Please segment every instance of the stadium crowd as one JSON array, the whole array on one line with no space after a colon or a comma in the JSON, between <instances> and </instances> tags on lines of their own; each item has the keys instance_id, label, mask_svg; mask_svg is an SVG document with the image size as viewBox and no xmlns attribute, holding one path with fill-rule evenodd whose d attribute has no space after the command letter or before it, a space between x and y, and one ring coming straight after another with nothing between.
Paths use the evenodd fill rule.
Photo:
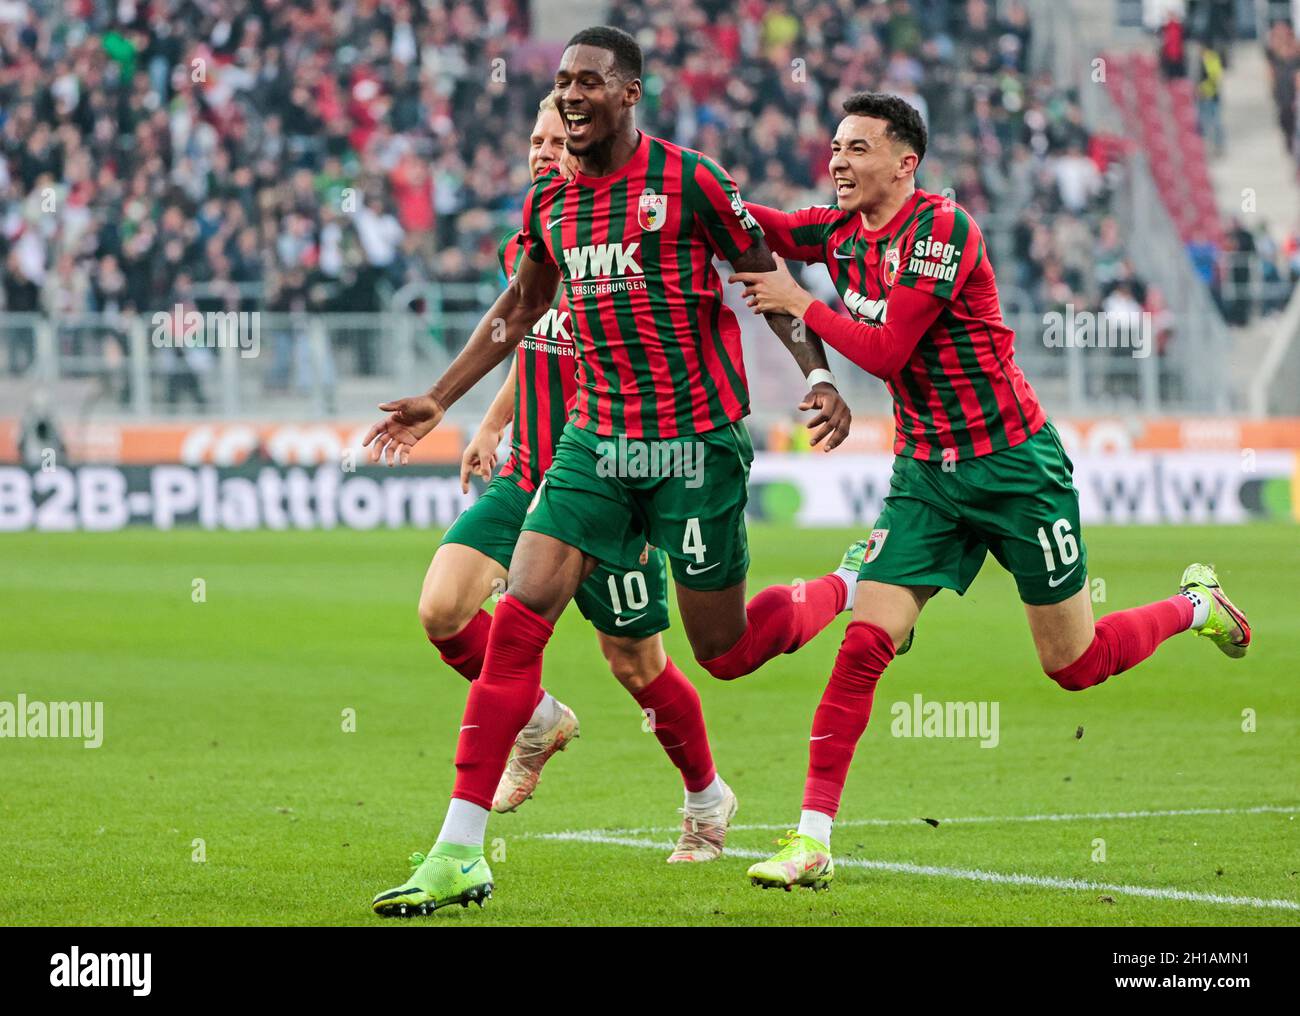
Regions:
<instances>
[{"instance_id":1,"label":"stadium crowd","mask_svg":"<svg viewBox=\"0 0 1300 1016\"><path fill-rule=\"evenodd\" d=\"M495 283L497 239L514 218L527 183L522 154L537 99L549 89L555 51L531 41L528 0L117 0L31 0L0 4L0 299L9 311L140 313L192 302L200 308L374 310L409 282ZM1073 96L1029 64L1031 28L1025 8L1010 1L997 16L988 0L644 0L612 5L611 22L634 32L647 53L641 125L650 131L715 155L753 199L789 207L831 200L823 168L841 97L861 87L897 92L922 109L934 139L919 184L952 194L978 216L996 246L1004 300L1039 312L1068 302L1080 309L1160 308L1161 297L1137 277L1124 251L1100 157ZM445 286L444 310L479 309L480 289Z\"/></svg>"}]
</instances>

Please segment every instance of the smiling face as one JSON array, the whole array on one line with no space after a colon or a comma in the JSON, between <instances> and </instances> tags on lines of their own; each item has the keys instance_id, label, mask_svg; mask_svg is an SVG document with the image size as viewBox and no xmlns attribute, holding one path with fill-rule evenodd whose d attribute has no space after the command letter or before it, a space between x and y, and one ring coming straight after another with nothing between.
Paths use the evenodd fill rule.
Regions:
<instances>
[{"instance_id":1,"label":"smiling face","mask_svg":"<svg viewBox=\"0 0 1300 1016\"><path fill-rule=\"evenodd\" d=\"M610 143L623 126L628 112L641 97L641 84L639 79L627 81L616 69L614 52L593 45L576 45L565 50L555 77L554 95L566 133L569 152L580 158L602 145Z\"/></svg>"},{"instance_id":2,"label":"smiling face","mask_svg":"<svg viewBox=\"0 0 1300 1016\"><path fill-rule=\"evenodd\" d=\"M528 164L531 179L535 180L552 167L558 164L565 154L566 135L564 125L559 112L553 107L540 111L530 139Z\"/></svg>"},{"instance_id":3,"label":"smiling face","mask_svg":"<svg viewBox=\"0 0 1300 1016\"><path fill-rule=\"evenodd\" d=\"M850 114L842 120L833 139L829 171L836 188L837 204L841 210L860 212L874 208L890 197L901 181L913 175L918 160L915 152L905 143L890 139L887 134L888 122L878 118Z\"/></svg>"}]
</instances>

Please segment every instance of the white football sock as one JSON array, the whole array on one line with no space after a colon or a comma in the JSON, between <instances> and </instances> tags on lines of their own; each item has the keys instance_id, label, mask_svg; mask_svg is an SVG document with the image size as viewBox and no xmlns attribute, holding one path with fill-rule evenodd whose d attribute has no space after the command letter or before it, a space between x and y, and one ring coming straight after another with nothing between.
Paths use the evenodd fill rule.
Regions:
<instances>
[{"instance_id":1,"label":"white football sock","mask_svg":"<svg viewBox=\"0 0 1300 1016\"><path fill-rule=\"evenodd\" d=\"M485 839L486 824L489 816L488 810L464 800L452 798L442 827L436 841L481 848Z\"/></svg>"},{"instance_id":2,"label":"white football sock","mask_svg":"<svg viewBox=\"0 0 1300 1016\"><path fill-rule=\"evenodd\" d=\"M1189 630L1197 630L1204 626L1210 615L1211 605L1208 598L1193 590L1189 589L1180 591L1182 595L1190 600L1194 608L1194 615Z\"/></svg>"},{"instance_id":3,"label":"white football sock","mask_svg":"<svg viewBox=\"0 0 1300 1016\"><path fill-rule=\"evenodd\" d=\"M540 734L555 725L559 720L562 714L561 705L550 693L544 691L542 699L535 709L526 727L529 733Z\"/></svg>"},{"instance_id":4,"label":"white football sock","mask_svg":"<svg viewBox=\"0 0 1300 1016\"><path fill-rule=\"evenodd\" d=\"M687 810L695 812L714 810L723 802L725 784L716 773L714 778L710 784L701 791L695 792L687 790L685 794L685 806Z\"/></svg>"},{"instance_id":5,"label":"white football sock","mask_svg":"<svg viewBox=\"0 0 1300 1016\"><path fill-rule=\"evenodd\" d=\"M858 570L846 567L839 567L832 573L837 576L844 582L847 591L845 605L842 611L849 611L853 609L858 581Z\"/></svg>"},{"instance_id":6,"label":"white football sock","mask_svg":"<svg viewBox=\"0 0 1300 1016\"><path fill-rule=\"evenodd\" d=\"M799 834L806 835L828 847L830 843L832 823L832 817L816 811L802 810L798 830Z\"/></svg>"}]
</instances>

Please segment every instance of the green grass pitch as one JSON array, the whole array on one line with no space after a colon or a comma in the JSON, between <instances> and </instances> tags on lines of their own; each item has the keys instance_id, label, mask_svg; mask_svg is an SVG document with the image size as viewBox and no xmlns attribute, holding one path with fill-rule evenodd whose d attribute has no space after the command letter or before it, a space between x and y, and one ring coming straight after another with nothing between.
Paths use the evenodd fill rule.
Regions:
<instances>
[{"instance_id":1,"label":"green grass pitch","mask_svg":"<svg viewBox=\"0 0 1300 1016\"><path fill-rule=\"evenodd\" d=\"M1205 641L1180 635L1137 669L1084 693L1064 693L1039 671L1013 584L991 559L965 599L944 592L922 615L915 650L892 665L878 688L874 718L858 751L835 835L838 875L830 893L758 891L743 878L746 865L797 819L810 721L845 625L843 617L805 649L730 685L711 681L694 662L678 627L668 634L669 650L701 689L718 767L741 799L730 855L711 865L666 866L681 786L630 697L606 674L592 634L574 609L561 620L546 660L545 684L579 713L583 737L549 765L534 801L488 825L496 894L483 910L452 908L412 922L384 922L369 913L370 896L401 881L409 851L427 849L442 819L466 683L438 661L416 621L415 598L437 535L426 531L214 534L191 531L7 536L1 540L0 614L6 631L0 699L103 701L103 747L56 739L0 739L0 924L288 924L464 927L497 924L1300 924L1298 667L1300 639L1293 584L1300 564L1300 528L1092 528L1087 534L1100 614L1169 595L1188 561L1210 558L1257 631L1249 657L1231 662ZM855 533L753 528L750 590L826 572ZM891 736L892 705L920 693L925 700L998 702L1000 742ZM206 602L192 602L193 580L206 583ZM344 731L344 710L355 710L356 731Z\"/></svg>"}]
</instances>

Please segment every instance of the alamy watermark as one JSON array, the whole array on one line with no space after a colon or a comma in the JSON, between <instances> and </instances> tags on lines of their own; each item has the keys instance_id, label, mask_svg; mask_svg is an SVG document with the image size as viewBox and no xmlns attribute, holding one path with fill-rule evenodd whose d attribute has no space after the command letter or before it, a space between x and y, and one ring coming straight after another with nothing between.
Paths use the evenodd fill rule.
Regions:
<instances>
[{"instance_id":1,"label":"alamy watermark","mask_svg":"<svg viewBox=\"0 0 1300 1016\"><path fill-rule=\"evenodd\" d=\"M903 738L915 737L934 738L979 738L981 748L995 748L1000 741L999 702L925 701L918 692L910 701L896 701L891 707L891 736Z\"/></svg>"},{"instance_id":2,"label":"alamy watermark","mask_svg":"<svg viewBox=\"0 0 1300 1016\"><path fill-rule=\"evenodd\" d=\"M66 738L83 740L85 749L98 748L103 743L103 702L49 701L28 701L26 694L18 693L16 701L0 700L0 738Z\"/></svg>"},{"instance_id":3,"label":"alamy watermark","mask_svg":"<svg viewBox=\"0 0 1300 1016\"><path fill-rule=\"evenodd\" d=\"M152 328L151 341L154 348L209 349L238 348L242 358L256 358L260 351L260 312L212 311L186 310L178 303L172 311L156 311L151 318Z\"/></svg>"},{"instance_id":4,"label":"alamy watermark","mask_svg":"<svg viewBox=\"0 0 1300 1016\"><path fill-rule=\"evenodd\" d=\"M706 446L703 442L686 440L652 440L630 439L625 435L619 435L617 439L600 440L597 445L597 476L637 479L683 477L687 488L699 488L704 482L704 465Z\"/></svg>"},{"instance_id":5,"label":"alamy watermark","mask_svg":"<svg viewBox=\"0 0 1300 1016\"><path fill-rule=\"evenodd\" d=\"M1144 359L1150 356L1154 348L1152 315L1145 311L1076 311L1074 304L1066 304L1063 311L1051 311L1043 315L1044 332L1043 337L1044 345L1049 348L1130 349L1134 358Z\"/></svg>"}]
</instances>

